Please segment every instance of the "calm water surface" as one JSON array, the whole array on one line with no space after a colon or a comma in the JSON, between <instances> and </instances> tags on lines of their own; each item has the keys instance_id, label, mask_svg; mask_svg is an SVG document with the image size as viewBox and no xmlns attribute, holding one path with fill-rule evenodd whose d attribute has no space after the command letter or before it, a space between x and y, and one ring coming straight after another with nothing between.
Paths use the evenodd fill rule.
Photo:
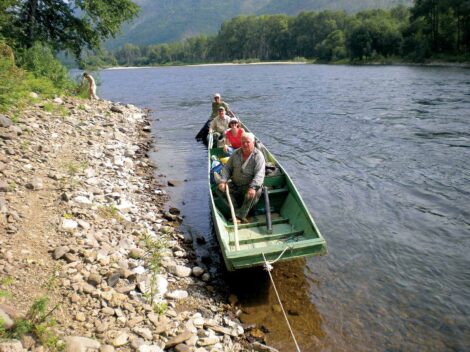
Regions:
<instances>
[{"instance_id":1,"label":"calm water surface","mask_svg":"<svg viewBox=\"0 0 470 352\"><path fill-rule=\"evenodd\" d=\"M168 188L174 205L182 209L185 229L195 235L210 236L211 230L207 191L205 149L194 141L194 136L209 115L212 93L220 92L233 109L277 157L293 178L328 243L330 254L275 267L274 276L302 351L470 351L470 70L459 68L405 67L368 67L301 65L240 65L236 66L180 67L102 71L99 93L106 98L153 109L157 152L153 155L159 166L157 172L181 183L176 188ZM267 341L282 351L293 351L294 347L281 316L271 309L276 302L265 273L256 270L232 276L219 274L240 297L244 310L243 321L256 322L269 330ZM201 257L206 252L219 250L211 239L208 244L197 249Z\"/></svg>"}]
</instances>

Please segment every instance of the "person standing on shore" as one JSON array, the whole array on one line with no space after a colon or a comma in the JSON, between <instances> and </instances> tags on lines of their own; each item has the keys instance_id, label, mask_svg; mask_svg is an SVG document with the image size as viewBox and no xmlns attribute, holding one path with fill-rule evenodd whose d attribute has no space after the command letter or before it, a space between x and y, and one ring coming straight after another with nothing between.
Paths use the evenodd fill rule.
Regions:
<instances>
[{"instance_id":1,"label":"person standing on shore","mask_svg":"<svg viewBox=\"0 0 470 352\"><path fill-rule=\"evenodd\" d=\"M233 117L235 117L233 113L230 109L228 104L223 101L220 94L216 93L215 95L214 93L214 100L212 103L212 105L211 120L218 116L218 112L220 107L223 107L228 116Z\"/></svg>"},{"instance_id":2,"label":"person standing on shore","mask_svg":"<svg viewBox=\"0 0 470 352\"><path fill-rule=\"evenodd\" d=\"M84 74L83 72L83 78L82 82L86 80L88 84L89 98L89 99L94 100L99 100L98 96L96 94L96 88L97 90L96 84L94 79L89 73L85 72Z\"/></svg>"}]
</instances>

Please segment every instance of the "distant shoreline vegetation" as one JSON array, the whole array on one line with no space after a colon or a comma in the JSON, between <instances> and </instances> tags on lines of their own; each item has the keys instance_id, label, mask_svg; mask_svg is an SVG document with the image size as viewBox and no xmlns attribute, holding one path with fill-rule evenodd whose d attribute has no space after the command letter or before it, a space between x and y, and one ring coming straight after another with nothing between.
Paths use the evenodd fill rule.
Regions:
<instances>
[{"instance_id":1,"label":"distant shoreline vegetation","mask_svg":"<svg viewBox=\"0 0 470 352\"><path fill-rule=\"evenodd\" d=\"M415 2L413 7L398 6L389 10L365 10L349 16L343 11L302 12L296 16L281 15L239 16L223 23L217 35L211 36L202 35L188 38L180 42L142 46L127 44L114 51L102 51L90 54L83 59L83 66L89 68L98 68L118 66L154 66L223 63L248 63L272 61L304 61L312 63L362 64L450 63L470 63L470 9L464 0L444 1L422 0Z\"/></svg>"}]
</instances>

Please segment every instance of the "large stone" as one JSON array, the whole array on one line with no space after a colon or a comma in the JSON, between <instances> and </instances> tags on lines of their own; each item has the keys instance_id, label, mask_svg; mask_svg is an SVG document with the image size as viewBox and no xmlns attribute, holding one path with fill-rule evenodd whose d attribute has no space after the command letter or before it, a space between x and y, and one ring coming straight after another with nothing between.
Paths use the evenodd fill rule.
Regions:
<instances>
[{"instance_id":1,"label":"large stone","mask_svg":"<svg viewBox=\"0 0 470 352\"><path fill-rule=\"evenodd\" d=\"M53 253L53 258L57 260L61 258L67 253L71 250L70 249L68 246L60 246L55 249Z\"/></svg>"},{"instance_id":2,"label":"large stone","mask_svg":"<svg viewBox=\"0 0 470 352\"><path fill-rule=\"evenodd\" d=\"M179 344L174 347L175 352L190 352L192 351L190 347L188 345L184 344Z\"/></svg>"},{"instance_id":3,"label":"large stone","mask_svg":"<svg viewBox=\"0 0 470 352\"><path fill-rule=\"evenodd\" d=\"M153 336L151 331L149 328L139 327L135 327L133 330L133 332L147 340L152 340Z\"/></svg>"},{"instance_id":4,"label":"large stone","mask_svg":"<svg viewBox=\"0 0 470 352\"><path fill-rule=\"evenodd\" d=\"M103 345L102 347L101 345L100 352L114 352L115 350L115 348L113 346L109 345Z\"/></svg>"},{"instance_id":5,"label":"large stone","mask_svg":"<svg viewBox=\"0 0 470 352\"><path fill-rule=\"evenodd\" d=\"M37 177L34 177L31 181L26 184L25 187L32 190L40 190L44 188L43 182L41 178Z\"/></svg>"},{"instance_id":6,"label":"large stone","mask_svg":"<svg viewBox=\"0 0 470 352\"><path fill-rule=\"evenodd\" d=\"M208 346L213 345L219 342L219 338L215 336L211 337L200 338L198 341L198 345L203 346Z\"/></svg>"},{"instance_id":7,"label":"large stone","mask_svg":"<svg viewBox=\"0 0 470 352\"><path fill-rule=\"evenodd\" d=\"M187 291L183 290L173 290L175 291L167 292L165 296L168 298L174 299L177 300L184 299L188 298L189 295Z\"/></svg>"},{"instance_id":8,"label":"large stone","mask_svg":"<svg viewBox=\"0 0 470 352\"><path fill-rule=\"evenodd\" d=\"M123 346L127 344L129 339L129 335L127 333L123 332L124 333L120 333L112 342L113 346L118 347Z\"/></svg>"},{"instance_id":9,"label":"large stone","mask_svg":"<svg viewBox=\"0 0 470 352\"><path fill-rule=\"evenodd\" d=\"M76 230L78 226L78 223L75 221L71 219L64 219L62 220L62 224L61 226L62 230L69 232L72 232Z\"/></svg>"},{"instance_id":10,"label":"large stone","mask_svg":"<svg viewBox=\"0 0 470 352\"><path fill-rule=\"evenodd\" d=\"M104 315L113 316L115 314L115 310L113 308L109 307L104 307L101 311Z\"/></svg>"},{"instance_id":11,"label":"large stone","mask_svg":"<svg viewBox=\"0 0 470 352\"><path fill-rule=\"evenodd\" d=\"M171 338L166 342L165 349L167 349L175 346L181 343L182 343L190 338L191 338L192 334L189 330L184 330L183 332L176 336Z\"/></svg>"},{"instance_id":12,"label":"large stone","mask_svg":"<svg viewBox=\"0 0 470 352\"><path fill-rule=\"evenodd\" d=\"M8 330L14 325L14 322L8 314L1 309L0 310L0 322L4 323L3 324L3 329L4 327L7 331Z\"/></svg>"},{"instance_id":13,"label":"large stone","mask_svg":"<svg viewBox=\"0 0 470 352\"><path fill-rule=\"evenodd\" d=\"M210 274L208 273L204 273L201 278L204 282L209 282L211 278Z\"/></svg>"},{"instance_id":14,"label":"large stone","mask_svg":"<svg viewBox=\"0 0 470 352\"><path fill-rule=\"evenodd\" d=\"M4 115L1 115L0 113L0 127L8 127L12 125L14 123L9 118Z\"/></svg>"},{"instance_id":15,"label":"large stone","mask_svg":"<svg viewBox=\"0 0 470 352\"><path fill-rule=\"evenodd\" d=\"M8 183L2 180L0 180L0 192L6 192L10 191L10 187Z\"/></svg>"},{"instance_id":16,"label":"large stone","mask_svg":"<svg viewBox=\"0 0 470 352\"><path fill-rule=\"evenodd\" d=\"M251 345L253 351L273 352L279 352L278 350L269 346L262 344L259 342L253 342Z\"/></svg>"},{"instance_id":17,"label":"large stone","mask_svg":"<svg viewBox=\"0 0 470 352\"><path fill-rule=\"evenodd\" d=\"M209 325L210 329L216 332L218 332L222 334L236 336L238 335L236 333L232 333L231 329L224 327L216 325Z\"/></svg>"},{"instance_id":18,"label":"large stone","mask_svg":"<svg viewBox=\"0 0 470 352\"><path fill-rule=\"evenodd\" d=\"M133 336L132 337L130 340L130 344L133 350L138 350L141 346L145 344L145 340L139 337Z\"/></svg>"},{"instance_id":19,"label":"large stone","mask_svg":"<svg viewBox=\"0 0 470 352\"><path fill-rule=\"evenodd\" d=\"M78 321L82 322L86 321L86 317L85 313L81 312L77 312L79 313L76 313L75 319Z\"/></svg>"},{"instance_id":20,"label":"large stone","mask_svg":"<svg viewBox=\"0 0 470 352\"><path fill-rule=\"evenodd\" d=\"M196 266L192 268L192 274L197 277L202 276L200 275L204 274L204 269L198 266Z\"/></svg>"},{"instance_id":21,"label":"large stone","mask_svg":"<svg viewBox=\"0 0 470 352\"><path fill-rule=\"evenodd\" d=\"M109 109L113 112L122 114L123 112L123 110L119 107L115 105L114 105Z\"/></svg>"},{"instance_id":22,"label":"large stone","mask_svg":"<svg viewBox=\"0 0 470 352\"><path fill-rule=\"evenodd\" d=\"M100 284L102 282L102 278L100 274L96 273L91 273L88 278L87 281L91 284L96 286Z\"/></svg>"},{"instance_id":23,"label":"large stone","mask_svg":"<svg viewBox=\"0 0 470 352\"><path fill-rule=\"evenodd\" d=\"M145 251L143 249L139 248L132 248L129 253L129 257L133 259L140 259L144 257L145 255Z\"/></svg>"},{"instance_id":24,"label":"large stone","mask_svg":"<svg viewBox=\"0 0 470 352\"><path fill-rule=\"evenodd\" d=\"M92 202L88 197L80 195L73 198L73 202L78 204L82 206L87 206L92 205Z\"/></svg>"},{"instance_id":25,"label":"large stone","mask_svg":"<svg viewBox=\"0 0 470 352\"><path fill-rule=\"evenodd\" d=\"M154 313L149 313L147 317L155 326L154 333L159 334L169 331L171 328L171 323L170 319L163 315L158 315Z\"/></svg>"},{"instance_id":26,"label":"large stone","mask_svg":"<svg viewBox=\"0 0 470 352\"><path fill-rule=\"evenodd\" d=\"M23 348L21 342L17 340L0 340L0 352L22 352L23 350Z\"/></svg>"},{"instance_id":27,"label":"large stone","mask_svg":"<svg viewBox=\"0 0 470 352\"><path fill-rule=\"evenodd\" d=\"M147 345L143 344L145 345L141 345L138 350L140 352L161 352L165 351L159 346L155 345Z\"/></svg>"},{"instance_id":28,"label":"large stone","mask_svg":"<svg viewBox=\"0 0 470 352\"><path fill-rule=\"evenodd\" d=\"M188 277L191 275L192 271L192 269L191 268L180 265L171 265L167 268L170 273L179 277Z\"/></svg>"},{"instance_id":29,"label":"large stone","mask_svg":"<svg viewBox=\"0 0 470 352\"><path fill-rule=\"evenodd\" d=\"M97 341L90 338L78 336L69 336L64 338L65 344L65 351L68 352L87 352L91 349L99 349L101 345L100 342Z\"/></svg>"}]
</instances>

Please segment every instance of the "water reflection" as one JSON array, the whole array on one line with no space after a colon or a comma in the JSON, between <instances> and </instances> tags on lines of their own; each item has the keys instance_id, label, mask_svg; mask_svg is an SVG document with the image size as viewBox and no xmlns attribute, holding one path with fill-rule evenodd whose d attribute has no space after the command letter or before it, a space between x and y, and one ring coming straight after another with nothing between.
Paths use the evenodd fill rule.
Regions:
<instances>
[{"instance_id":1,"label":"water reflection","mask_svg":"<svg viewBox=\"0 0 470 352\"><path fill-rule=\"evenodd\" d=\"M231 292L237 295L243 313L240 318L244 323L254 324L265 333L267 342L281 351L295 351L296 349L273 287L266 271L261 268L253 268L231 273L226 277ZM318 349L325 334L322 328L322 319L314 304L310 303L309 293L313 288L307 281L304 273L306 262L302 259L284 263L286 262L276 264L272 272L273 279L297 341L301 350L306 351L313 351Z\"/></svg>"}]
</instances>

